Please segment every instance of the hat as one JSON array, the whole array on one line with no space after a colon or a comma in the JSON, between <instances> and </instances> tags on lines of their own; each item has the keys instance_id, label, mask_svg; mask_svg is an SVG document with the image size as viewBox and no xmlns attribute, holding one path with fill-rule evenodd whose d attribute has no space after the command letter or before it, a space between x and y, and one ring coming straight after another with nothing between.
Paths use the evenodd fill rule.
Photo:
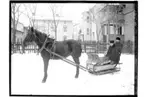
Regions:
<instances>
[{"instance_id":1,"label":"hat","mask_svg":"<svg viewBox=\"0 0 145 97\"><path fill-rule=\"evenodd\" d=\"M121 40L120 37L116 37L116 40Z\"/></svg>"},{"instance_id":2,"label":"hat","mask_svg":"<svg viewBox=\"0 0 145 97\"><path fill-rule=\"evenodd\" d=\"M114 43L114 40L110 40L110 43Z\"/></svg>"}]
</instances>

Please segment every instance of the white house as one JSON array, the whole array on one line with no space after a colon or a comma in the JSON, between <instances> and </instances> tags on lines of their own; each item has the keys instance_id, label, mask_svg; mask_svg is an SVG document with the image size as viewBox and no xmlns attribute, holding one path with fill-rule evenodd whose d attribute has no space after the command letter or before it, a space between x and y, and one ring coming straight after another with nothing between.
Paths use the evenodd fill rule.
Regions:
<instances>
[{"instance_id":1,"label":"white house","mask_svg":"<svg viewBox=\"0 0 145 97\"><path fill-rule=\"evenodd\" d=\"M67 20L62 18L56 18L55 21L58 26L57 27L57 41L61 41L67 39L72 39L73 37L73 24L71 20ZM38 29L40 31L47 34L50 34L51 37L55 38L55 32L54 19L52 18L42 17L40 18L35 18L35 20L34 27Z\"/></svg>"},{"instance_id":2,"label":"white house","mask_svg":"<svg viewBox=\"0 0 145 97\"><path fill-rule=\"evenodd\" d=\"M73 26L73 38L74 40L78 40L81 39L81 36L80 36L82 33L80 26L80 23L75 23Z\"/></svg>"},{"instance_id":3,"label":"white house","mask_svg":"<svg viewBox=\"0 0 145 97\"><path fill-rule=\"evenodd\" d=\"M97 37L96 33L97 35L96 30L96 25L93 21L92 23L92 17L90 15L89 11L86 11L81 14L83 15L82 20L80 26L81 24L80 28L81 26L81 30L84 35L84 40L87 41L97 41Z\"/></svg>"}]
</instances>

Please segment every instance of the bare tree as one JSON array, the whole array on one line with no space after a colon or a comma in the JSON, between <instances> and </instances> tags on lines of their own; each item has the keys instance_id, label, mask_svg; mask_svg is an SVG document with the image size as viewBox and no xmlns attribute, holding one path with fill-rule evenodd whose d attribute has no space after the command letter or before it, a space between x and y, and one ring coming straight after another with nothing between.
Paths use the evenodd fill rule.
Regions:
<instances>
[{"instance_id":1,"label":"bare tree","mask_svg":"<svg viewBox=\"0 0 145 97\"><path fill-rule=\"evenodd\" d=\"M25 9L25 12L21 12L25 15L26 15L29 20L30 26L36 28L35 23L35 19L37 8L37 4L26 4L28 5L24 4L23 5ZM34 42L34 44L35 48L34 46L35 51L33 52L36 52L37 46ZM37 54L38 54L38 53L37 52Z\"/></svg>"},{"instance_id":2,"label":"bare tree","mask_svg":"<svg viewBox=\"0 0 145 97\"><path fill-rule=\"evenodd\" d=\"M98 43L100 42L100 37L103 31L101 30L103 29L101 23L104 18L105 17L101 15L97 12L96 11L94 8L93 8L89 9L90 22L93 22L96 26L96 36L97 46L96 44L97 48L96 46L98 52L99 47Z\"/></svg>"},{"instance_id":3,"label":"bare tree","mask_svg":"<svg viewBox=\"0 0 145 97\"><path fill-rule=\"evenodd\" d=\"M90 21L96 24L96 33L97 39L95 40L99 41L100 39L100 37L99 37L102 31L102 27L100 26L101 24L101 20L105 17L101 17L98 13L96 13L94 9L90 9L89 12L90 18L91 16Z\"/></svg>"},{"instance_id":4,"label":"bare tree","mask_svg":"<svg viewBox=\"0 0 145 97\"><path fill-rule=\"evenodd\" d=\"M30 25L31 26L35 27L35 23L34 25L35 21L35 19L37 7L37 4L26 4L28 5L24 4L23 4L25 8L25 11L27 12L21 12L28 17Z\"/></svg>"},{"instance_id":5,"label":"bare tree","mask_svg":"<svg viewBox=\"0 0 145 97\"><path fill-rule=\"evenodd\" d=\"M59 21L60 21L58 17L60 17L60 13L61 13L62 6L60 6L56 4L50 4L49 7L50 11L51 9L53 20L51 24L54 28L55 36L56 41L57 39L57 32Z\"/></svg>"},{"instance_id":6,"label":"bare tree","mask_svg":"<svg viewBox=\"0 0 145 97\"><path fill-rule=\"evenodd\" d=\"M12 3L11 6L11 25L13 29L12 28L13 35L12 33L13 37L12 40L13 38L12 42L15 43L16 41L16 31L19 20L19 18L21 14L19 9L21 5L21 4Z\"/></svg>"}]
</instances>

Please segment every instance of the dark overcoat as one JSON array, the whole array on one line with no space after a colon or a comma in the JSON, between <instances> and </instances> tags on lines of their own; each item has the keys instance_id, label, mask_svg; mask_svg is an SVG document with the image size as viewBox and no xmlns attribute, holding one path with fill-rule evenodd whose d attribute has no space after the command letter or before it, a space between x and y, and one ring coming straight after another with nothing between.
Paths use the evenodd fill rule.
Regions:
<instances>
[{"instance_id":1,"label":"dark overcoat","mask_svg":"<svg viewBox=\"0 0 145 97\"><path fill-rule=\"evenodd\" d=\"M116 64L118 64L120 60L120 57L122 48L122 44L120 43L116 43L112 46L110 46L106 55L107 58L108 56L108 59L112 61Z\"/></svg>"},{"instance_id":2,"label":"dark overcoat","mask_svg":"<svg viewBox=\"0 0 145 97\"><path fill-rule=\"evenodd\" d=\"M123 46L124 45L120 42L116 42L115 45L116 50L117 54L117 55L116 58L117 56L116 62L119 63L122 50Z\"/></svg>"}]
</instances>

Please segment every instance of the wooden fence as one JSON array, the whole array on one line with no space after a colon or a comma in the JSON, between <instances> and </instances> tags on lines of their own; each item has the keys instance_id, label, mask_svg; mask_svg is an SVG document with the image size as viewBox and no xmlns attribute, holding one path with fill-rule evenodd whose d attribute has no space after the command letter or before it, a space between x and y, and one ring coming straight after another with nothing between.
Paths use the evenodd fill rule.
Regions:
<instances>
[{"instance_id":1,"label":"wooden fence","mask_svg":"<svg viewBox=\"0 0 145 97\"><path fill-rule=\"evenodd\" d=\"M31 53L37 53L38 49L38 46L34 44L30 44L26 47L24 49L22 47L22 43L14 43L16 44L11 44L11 52L12 54L17 53L23 53L23 50L26 52Z\"/></svg>"},{"instance_id":2,"label":"wooden fence","mask_svg":"<svg viewBox=\"0 0 145 97\"><path fill-rule=\"evenodd\" d=\"M82 52L85 53L103 53L107 51L108 44L104 43L81 43L82 45ZM124 42L122 53L128 53L133 54L134 52L134 46L133 42L127 41L128 42ZM14 53L22 53L23 52L22 47L22 42L18 42L14 44L11 44L11 51L12 55ZM38 46L36 44L32 43L30 44L26 47L25 47L24 51L30 53L37 53L38 49Z\"/></svg>"},{"instance_id":3,"label":"wooden fence","mask_svg":"<svg viewBox=\"0 0 145 97\"><path fill-rule=\"evenodd\" d=\"M97 43L93 42L95 43L82 43L83 52L90 53L105 53L106 52L109 45L106 43ZM129 40L128 41L124 41L123 44L122 53L127 54L134 54L135 49L135 45L134 42L133 42Z\"/></svg>"},{"instance_id":4,"label":"wooden fence","mask_svg":"<svg viewBox=\"0 0 145 97\"><path fill-rule=\"evenodd\" d=\"M97 43L82 43L82 46L83 52L88 53L104 53L107 49L107 44L103 43L105 44Z\"/></svg>"}]
</instances>

